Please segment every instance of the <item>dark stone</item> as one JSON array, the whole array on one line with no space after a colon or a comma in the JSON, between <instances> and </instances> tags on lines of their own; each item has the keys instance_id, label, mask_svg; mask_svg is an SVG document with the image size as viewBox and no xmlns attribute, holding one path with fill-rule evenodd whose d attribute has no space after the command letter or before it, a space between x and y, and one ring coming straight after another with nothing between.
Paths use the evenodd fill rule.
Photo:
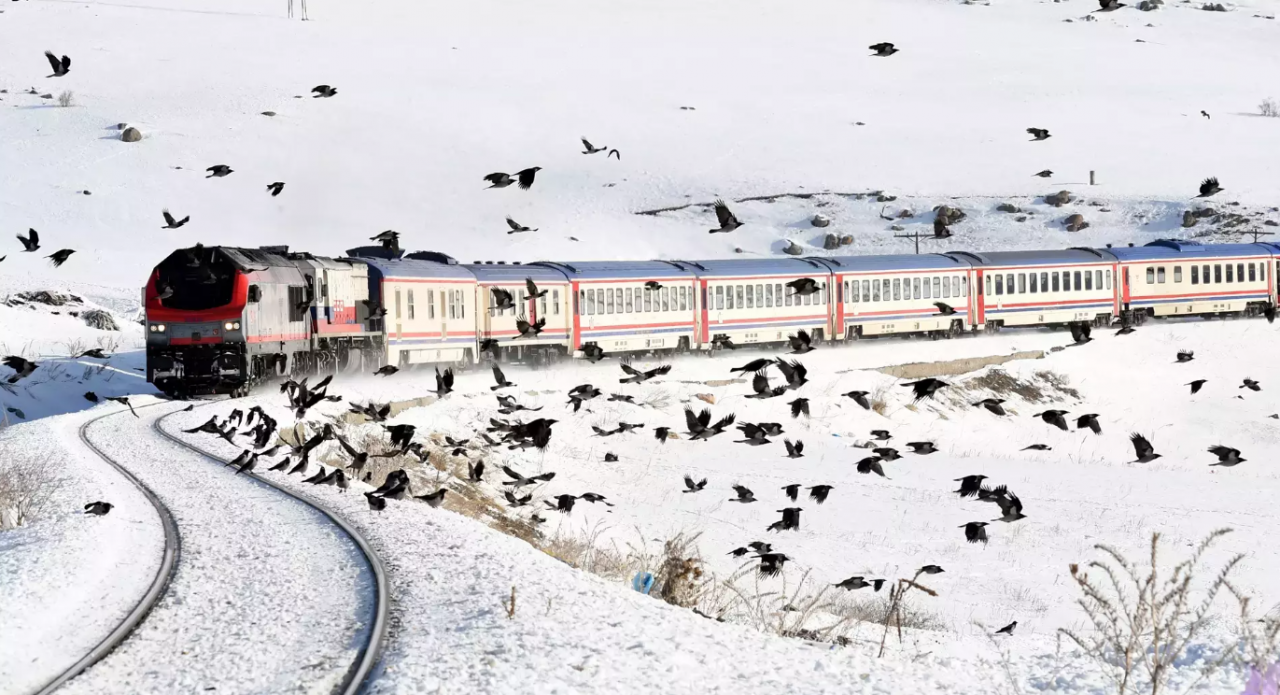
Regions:
<instances>
[{"instance_id":1,"label":"dark stone","mask_svg":"<svg viewBox=\"0 0 1280 695\"><path fill-rule=\"evenodd\" d=\"M804 248L792 240L788 240L787 245L783 248L783 252L788 255L799 256L804 255Z\"/></svg>"},{"instance_id":2,"label":"dark stone","mask_svg":"<svg viewBox=\"0 0 1280 695\"><path fill-rule=\"evenodd\" d=\"M1067 231L1072 232L1076 232L1084 229L1090 226L1081 214L1076 213L1067 217L1064 221Z\"/></svg>"},{"instance_id":3,"label":"dark stone","mask_svg":"<svg viewBox=\"0 0 1280 695\"><path fill-rule=\"evenodd\" d=\"M840 244L840 238L834 234L829 233L824 236L823 245L824 250L834 250L838 248Z\"/></svg>"},{"instance_id":4,"label":"dark stone","mask_svg":"<svg viewBox=\"0 0 1280 695\"><path fill-rule=\"evenodd\" d=\"M1045 203L1054 207L1061 207L1073 201L1074 199L1069 191L1063 190L1053 194L1047 195L1043 198Z\"/></svg>"},{"instance_id":5,"label":"dark stone","mask_svg":"<svg viewBox=\"0 0 1280 695\"><path fill-rule=\"evenodd\" d=\"M104 311L96 309L92 309L83 313L80 317L83 322L88 326L102 330L111 331L118 331L119 329L113 317L108 313Z\"/></svg>"},{"instance_id":6,"label":"dark stone","mask_svg":"<svg viewBox=\"0 0 1280 695\"><path fill-rule=\"evenodd\" d=\"M139 142L142 138L142 134L136 127L128 127L121 132L121 140L125 142Z\"/></svg>"},{"instance_id":7,"label":"dark stone","mask_svg":"<svg viewBox=\"0 0 1280 695\"><path fill-rule=\"evenodd\" d=\"M811 222L812 226L820 228L826 227L830 225L830 219L821 214L816 214L812 217Z\"/></svg>"},{"instance_id":8,"label":"dark stone","mask_svg":"<svg viewBox=\"0 0 1280 695\"><path fill-rule=\"evenodd\" d=\"M1021 212L1020 208L1010 203L1000 203L996 208L996 210L1001 212L1015 214Z\"/></svg>"},{"instance_id":9,"label":"dark stone","mask_svg":"<svg viewBox=\"0 0 1280 695\"><path fill-rule=\"evenodd\" d=\"M1184 211L1183 218L1181 225L1184 228L1190 228L1195 226L1198 221L1198 217L1191 211Z\"/></svg>"}]
</instances>

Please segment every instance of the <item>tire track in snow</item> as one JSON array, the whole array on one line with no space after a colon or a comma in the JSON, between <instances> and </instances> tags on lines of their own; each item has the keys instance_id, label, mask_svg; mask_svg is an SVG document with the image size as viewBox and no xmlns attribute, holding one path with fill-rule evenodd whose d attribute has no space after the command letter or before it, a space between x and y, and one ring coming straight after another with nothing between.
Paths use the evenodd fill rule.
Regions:
<instances>
[{"instance_id":1,"label":"tire track in snow","mask_svg":"<svg viewBox=\"0 0 1280 695\"><path fill-rule=\"evenodd\" d=\"M113 692L162 693L202 691L213 686L221 693L279 692L352 695L360 690L376 664L385 633L387 593L382 563L359 534L329 511L251 474L236 476L229 469L191 466L194 457L225 461L175 439L160 424L172 411L146 422L123 418L111 443L92 437L104 419L122 411L88 421L80 431L86 446L132 480L168 512L173 528L174 560L159 588L154 585L127 620L91 653L40 692L83 693Z\"/></svg>"}]
</instances>

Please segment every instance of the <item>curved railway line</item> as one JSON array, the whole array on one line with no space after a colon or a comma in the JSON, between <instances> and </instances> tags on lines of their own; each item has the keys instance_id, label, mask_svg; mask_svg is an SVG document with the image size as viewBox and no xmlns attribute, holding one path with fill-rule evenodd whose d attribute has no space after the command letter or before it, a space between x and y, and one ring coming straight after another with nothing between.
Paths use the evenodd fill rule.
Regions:
<instances>
[{"instance_id":1,"label":"curved railway line","mask_svg":"<svg viewBox=\"0 0 1280 695\"><path fill-rule=\"evenodd\" d=\"M89 420L79 427L78 436L88 449L111 466L137 488L153 506L160 519L164 535L164 549L159 568L144 594L118 625L90 651L32 694L50 695L102 660L129 638L163 597L178 568L181 557L182 535L172 513L158 495L129 470L95 443L89 434L90 427L99 421L129 412L121 409ZM362 534L340 517L324 507L254 474L246 473L247 477L316 511L339 529L358 551L371 575L370 585L375 595L367 602L369 606L356 655L340 683L332 692L336 695L354 695L363 691L374 671L386 639L389 596L386 574L382 561ZM219 464L227 464L224 459L184 441L165 430L161 423L178 410L153 419L151 429L165 440ZM170 402L162 401L137 408L149 408Z\"/></svg>"}]
</instances>

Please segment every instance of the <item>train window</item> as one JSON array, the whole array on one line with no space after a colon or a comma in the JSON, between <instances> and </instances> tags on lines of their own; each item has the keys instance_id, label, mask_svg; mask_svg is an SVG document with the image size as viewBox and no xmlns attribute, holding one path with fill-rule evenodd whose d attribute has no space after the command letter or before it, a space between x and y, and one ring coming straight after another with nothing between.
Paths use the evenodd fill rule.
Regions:
<instances>
[{"instance_id":1,"label":"train window","mask_svg":"<svg viewBox=\"0 0 1280 695\"><path fill-rule=\"evenodd\" d=\"M646 313L652 311L653 292L647 288L643 290L642 297L637 297L636 302L636 309L637 313ZM724 287L718 287L716 290L717 294L722 293ZM721 306L718 308L723 308L722 295L721 298Z\"/></svg>"},{"instance_id":2,"label":"train window","mask_svg":"<svg viewBox=\"0 0 1280 695\"><path fill-rule=\"evenodd\" d=\"M895 300L901 300L901 279L892 279L893 299ZM908 280L908 300L910 297L910 288L909 286L910 280Z\"/></svg>"},{"instance_id":3,"label":"train window","mask_svg":"<svg viewBox=\"0 0 1280 695\"><path fill-rule=\"evenodd\" d=\"M1089 290L1093 290L1093 274L1087 270L1084 274L1085 285L1084 289Z\"/></svg>"},{"instance_id":4,"label":"train window","mask_svg":"<svg viewBox=\"0 0 1280 695\"><path fill-rule=\"evenodd\" d=\"M615 297L613 288L608 288L601 291L604 292L605 302L604 310L601 313L608 314L614 314L614 303Z\"/></svg>"},{"instance_id":5,"label":"train window","mask_svg":"<svg viewBox=\"0 0 1280 695\"><path fill-rule=\"evenodd\" d=\"M927 299L932 298L931 283L929 278L923 278L921 281L923 285L923 298Z\"/></svg>"},{"instance_id":6,"label":"train window","mask_svg":"<svg viewBox=\"0 0 1280 695\"><path fill-rule=\"evenodd\" d=\"M682 311L686 311L690 309L689 302L691 292L689 288L686 286L680 288L680 308Z\"/></svg>"},{"instance_id":7,"label":"train window","mask_svg":"<svg viewBox=\"0 0 1280 695\"><path fill-rule=\"evenodd\" d=\"M959 279L960 289L958 293L952 293L956 296L961 297L967 297L969 292L967 276ZM981 287L979 284L979 295L981 292Z\"/></svg>"},{"instance_id":8,"label":"train window","mask_svg":"<svg viewBox=\"0 0 1280 695\"><path fill-rule=\"evenodd\" d=\"M962 282L966 285L966 292L967 290L967 279L962 279L958 276L952 277L952 295L955 297L960 297L964 296L961 289Z\"/></svg>"},{"instance_id":9,"label":"train window","mask_svg":"<svg viewBox=\"0 0 1280 695\"><path fill-rule=\"evenodd\" d=\"M596 289L591 289L587 291L587 315L596 315Z\"/></svg>"},{"instance_id":10,"label":"train window","mask_svg":"<svg viewBox=\"0 0 1280 695\"><path fill-rule=\"evenodd\" d=\"M555 316L560 314L560 297L559 290L552 290L552 312Z\"/></svg>"},{"instance_id":11,"label":"train window","mask_svg":"<svg viewBox=\"0 0 1280 695\"><path fill-rule=\"evenodd\" d=\"M1214 270L1214 283L1222 283L1222 267L1220 264L1216 264L1213 266Z\"/></svg>"},{"instance_id":12,"label":"train window","mask_svg":"<svg viewBox=\"0 0 1280 695\"><path fill-rule=\"evenodd\" d=\"M434 290L427 290L427 319L435 319L434 302L435 297L434 294Z\"/></svg>"},{"instance_id":13,"label":"train window","mask_svg":"<svg viewBox=\"0 0 1280 695\"><path fill-rule=\"evenodd\" d=\"M769 284L764 286L765 292L765 307L774 307L774 285Z\"/></svg>"},{"instance_id":14,"label":"train window","mask_svg":"<svg viewBox=\"0 0 1280 695\"><path fill-rule=\"evenodd\" d=\"M944 279L939 277L935 277L932 279L933 285L933 290L934 298L939 298L942 296L941 287Z\"/></svg>"},{"instance_id":15,"label":"train window","mask_svg":"<svg viewBox=\"0 0 1280 695\"><path fill-rule=\"evenodd\" d=\"M1036 273L1030 273L1029 276L1029 289L1028 287L1030 293L1038 293L1038 277Z\"/></svg>"},{"instance_id":16,"label":"train window","mask_svg":"<svg viewBox=\"0 0 1280 695\"><path fill-rule=\"evenodd\" d=\"M621 289L623 299L619 309L619 313L632 313L634 309L634 302L633 298L634 294L634 288L629 287Z\"/></svg>"},{"instance_id":17,"label":"train window","mask_svg":"<svg viewBox=\"0 0 1280 695\"><path fill-rule=\"evenodd\" d=\"M988 296L994 294L993 287L993 276L987 274L986 279L986 287L985 292Z\"/></svg>"},{"instance_id":18,"label":"train window","mask_svg":"<svg viewBox=\"0 0 1280 695\"><path fill-rule=\"evenodd\" d=\"M456 318L456 312L454 302L454 290L449 290L447 298L448 310L448 314L449 318Z\"/></svg>"},{"instance_id":19,"label":"train window","mask_svg":"<svg viewBox=\"0 0 1280 695\"><path fill-rule=\"evenodd\" d=\"M755 304L757 308L765 308L764 297L764 286L758 283L755 287Z\"/></svg>"},{"instance_id":20,"label":"train window","mask_svg":"<svg viewBox=\"0 0 1280 695\"><path fill-rule=\"evenodd\" d=\"M814 296L812 293L807 295L801 295L797 297L797 305L803 305L807 306L813 304ZM887 293L887 287L886 290Z\"/></svg>"},{"instance_id":21,"label":"train window","mask_svg":"<svg viewBox=\"0 0 1280 695\"><path fill-rule=\"evenodd\" d=\"M575 311L577 315L585 315L585 308L586 304L585 295L586 294L585 290L580 290L579 293Z\"/></svg>"},{"instance_id":22,"label":"train window","mask_svg":"<svg viewBox=\"0 0 1280 695\"><path fill-rule=\"evenodd\" d=\"M736 305L738 309L743 309L747 307L744 300L744 287L740 285L735 286Z\"/></svg>"},{"instance_id":23,"label":"train window","mask_svg":"<svg viewBox=\"0 0 1280 695\"><path fill-rule=\"evenodd\" d=\"M890 279L884 279L880 281L882 285L882 294L884 298L884 301L889 301L890 291Z\"/></svg>"},{"instance_id":24,"label":"train window","mask_svg":"<svg viewBox=\"0 0 1280 695\"><path fill-rule=\"evenodd\" d=\"M735 308L735 286L731 285L726 288L726 299L725 306L726 310L731 310Z\"/></svg>"},{"instance_id":25,"label":"train window","mask_svg":"<svg viewBox=\"0 0 1280 695\"><path fill-rule=\"evenodd\" d=\"M1095 272L1095 287L1100 290L1103 289L1103 273L1100 269Z\"/></svg>"},{"instance_id":26,"label":"train window","mask_svg":"<svg viewBox=\"0 0 1280 695\"><path fill-rule=\"evenodd\" d=\"M945 298L950 298L951 294L951 284L952 278L948 277L941 277L941 295Z\"/></svg>"},{"instance_id":27,"label":"train window","mask_svg":"<svg viewBox=\"0 0 1280 695\"><path fill-rule=\"evenodd\" d=\"M1074 274L1074 290L1078 291L1082 289L1081 278L1081 272L1077 270Z\"/></svg>"},{"instance_id":28,"label":"train window","mask_svg":"<svg viewBox=\"0 0 1280 695\"><path fill-rule=\"evenodd\" d=\"M1008 294L1014 294L1015 290L1015 274L1009 273L1006 277L1006 289Z\"/></svg>"},{"instance_id":29,"label":"train window","mask_svg":"<svg viewBox=\"0 0 1280 695\"><path fill-rule=\"evenodd\" d=\"M458 308L459 318L466 318L465 303L463 299L464 295L462 290L457 290L458 300Z\"/></svg>"},{"instance_id":30,"label":"train window","mask_svg":"<svg viewBox=\"0 0 1280 695\"><path fill-rule=\"evenodd\" d=\"M848 280L843 280L843 288L842 301L849 302L857 302L857 296L850 298L849 291L850 284ZM855 288L856 286L856 280L855 282Z\"/></svg>"},{"instance_id":31,"label":"train window","mask_svg":"<svg viewBox=\"0 0 1280 695\"><path fill-rule=\"evenodd\" d=\"M745 308L755 309L755 297L753 287L752 285L746 285L745 290Z\"/></svg>"},{"instance_id":32,"label":"train window","mask_svg":"<svg viewBox=\"0 0 1280 695\"><path fill-rule=\"evenodd\" d=\"M1226 274L1226 283L1234 283L1234 278L1232 265L1228 263L1229 264L1225 264Z\"/></svg>"},{"instance_id":33,"label":"train window","mask_svg":"<svg viewBox=\"0 0 1280 695\"><path fill-rule=\"evenodd\" d=\"M1017 276L1017 294L1025 294L1027 290L1026 289L1026 280L1025 273L1019 273ZM1011 294L1013 291L1012 286L1011 288Z\"/></svg>"},{"instance_id":34,"label":"train window","mask_svg":"<svg viewBox=\"0 0 1280 695\"><path fill-rule=\"evenodd\" d=\"M662 287L660 291L661 301L661 310L665 312L670 310L670 306L669 287Z\"/></svg>"},{"instance_id":35,"label":"train window","mask_svg":"<svg viewBox=\"0 0 1280 695\"><path fill-rule=\"evenodd\" d=\"M401 290L397 288L395 295L395 313L396 319L400 319L402 312L402 299ZM302 302L302 288L299 288L299 297L298 302ZM291 298L291 304L296 303L291 296ZM292 295L292 288L290 288Z\"/></svg>"},{"instance_id":36,"label":"train window","mask_svg":"<svg viewBox=\"0 0 1280 695\"><path fill-rule=\"evenodd\" d=\"M880 295L880 285L879 281L874 281L872 284L872 288L873 292L872 297L874 302L879 302L881 298Z\"/></svg>"},{"instance_id":37,"label":"train window","mask_svg":"<svg viewBox=\"0 0 1280 695\"><path fill-rule=\"evenodd\" d=\"M912 286L912 292L909 298L922 299L921 279L917 277L913 279ZM926 293L922 296L928 296Z\"/></svg>"},{"instance_id":38,"label":"train window","mask_svg":"<svg viewBox=\"0 0 1280 695\"><path fill-rule=\"evenodd\" d=\"M1236 276L1239 282L1245 282L1244 263L1238 263L1236 267Z\"/></svg>"},{"instance_id":39,"label":"train window","mask_svg":"<svg viewBox=\"0 0 1280 695\"><path fill-rule=\"evenodd\" d=\"M995 295L1004 295L1004 275L995 275Z\"/></svg>"},{"instance_id":40,"label":"train window","mask_svg":"<svg viewBox=\"0 0 1280 695\"><path fill-rule=\"evenodd\" d=\"M1052 292L1060 292L1060 277L1057 271L1049 273L1052 283Z\"/></svg>"},{"instance_id":41,"label":"train window","mask_svg":"<svg viewBox=\"0 0 1280 695\"><path fill-rule=\"evenodd\" d=\"M1173 267L1173 283L1181 283L1183 280L1183 276L1182 267L1179 265Z\"/></svg>"},{"instance_id":42,"label":"train window","mask_svg":"<svg viewBox=\"0 0 1280 695\"><path fill-rule=\"evenodd\" d=\"M1256 274L1255 267L1253 263L1247 264L1248 270L1248 277L1250 282L1256 281Z\"/></svg>"},{"instance_id":43,"label":"train window","mask_svg":"<svg viewBox=\"0 0 1280 695\"><path fill-rule=\"evenodd\" d=\"M861 302L870 302L871 300L869 285L869 281L863 280L861 283ZM858 282L854 281L853 289L855 295L859 295L858 286Z\"/></svg>"},{"instance_id":44,"label":"train window","mask_svg":"<svg viewBox=\"0 0 1280 695\"><path fill-rule=\"evenodd\" d=\"M1155 269L1152 267L1148 267L1146 270L1146 280L1147 284L1154 284L1155 280Z\"/></svg>"},{"instance_id":45,"label":"train window","mask_svg":"<svg viewBox=\"0 0 1280 695\"><path fill-rule=\"evenodd\" d=\"M794 293L784 286L782 290L784 294L784 302L785 306L792 306L794 301Z\"/></svg>"},{"instance_id":46,"label":"train window","mask_svg":"<svg viewBox=\"0 0 1280 695\"><path fill-rule=\"evenodd\" d=\"M1199 284L1199 266L1192 265L1190 275L1190 283L1194 285Z\"/></svg>"},{"instance_id":47,"label":"train window","mask_svg":"<svg viewBox=\"0 0 1280 695\"><path fill-rule=\"evenodd\" d=\"M723 292L723 287L719 286L715 288L715 309L720 310L724 309Z\"/></svg>"},{"instance_id":48,"label":"train window","mask_svg":"<svg viewBox=\"0 0 1280 695\"><path fill-rule=\"evenodd\" d=\"M414 294L412 289L407 289L407 304L408 320L415 320L415 315Z\"/></svg>"}]
</instances>

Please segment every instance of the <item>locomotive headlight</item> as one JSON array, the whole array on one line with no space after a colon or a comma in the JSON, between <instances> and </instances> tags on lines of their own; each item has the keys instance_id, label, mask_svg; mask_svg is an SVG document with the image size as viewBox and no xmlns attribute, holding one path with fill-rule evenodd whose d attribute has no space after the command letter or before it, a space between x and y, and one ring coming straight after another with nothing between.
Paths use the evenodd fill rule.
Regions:
<instances>
[{"instance_id":1,"label":"locomotive headlight","mask_svg":"<svg viewBox=\"0 0 1280 695\"><path fill-rule=\"evenodd\" d=\"M165 324L152 324L149 329L153 332L161 333L165 332L166 328Z\"/></svg>"},{"instance_id":2,"label":"locomotive headlight","mask_svg":"<svg viewBox=\"0 0 1280 695\"><path fill-rule=\"evenodd\" d=\"M228 322L224 323L224 329L228 331L239 330L241 326L240 322L237 321L233 322Z\"/></svg>"}]
</instances>

